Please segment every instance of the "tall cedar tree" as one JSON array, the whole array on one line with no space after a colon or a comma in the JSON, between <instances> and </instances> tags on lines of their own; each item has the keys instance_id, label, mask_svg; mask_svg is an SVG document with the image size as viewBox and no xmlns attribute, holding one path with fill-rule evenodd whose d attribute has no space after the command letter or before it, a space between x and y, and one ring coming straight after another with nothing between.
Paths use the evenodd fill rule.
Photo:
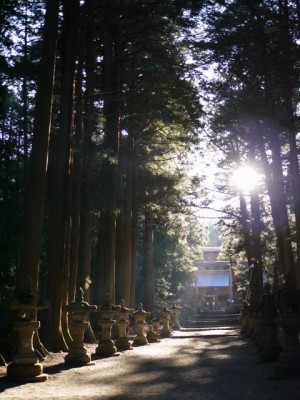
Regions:
<instances>
[{"instance_id":1,"label":"tall cedar tree","mask_svg":"<svg viewBox=\"0 0 300 400\"><path fill-rule=\"evenodd\" d=\"M86 86L84 96L83 112L85 117L83 121L84 126L82 145L82 159L80 209L80 229L78 259L78 268L77 287L81 287L85 292L86 301L90 299L88 290L90 281L91 271L91 252L93 213L92 207L94 202L93 177L94 169L95 147L92 138L96 131L96 127L97 121L95 107L95 92L96 70L95 37L94 4L96 2L90 0L86 2L84 17L85 17L85 43L86 43L84 55L85 60Z\"/></svg>"},{"instance_id":2,"label":"tall cedar tree","mask_svg":"<svg viewBox=\"0 0 300 400\"><path fill-rule=\"evenodd\" d=\"M51 300L51 304L47 321L47 329L45 332L45 340L48 348L54 351L58 351L62 349L67 350L62 329L62 307L67 301L67 290L66 283L68 282L69 270L70 223L70 213L71 213L69 201L70 195L70 146L73 118L75 64L77 44L79 9L79 0L70 1L64 1L63 6L63 21L62 44L61 70L60 91L60 105L59 128L57 135L57 144L55 158L55 167L52 163L53 170L52 175L54 192L52 196L50 207L48 268L49 268L48 291L48 296Z\"/></svg>"},{"instance_id":3,"label":"tall cedar tree","mask_svg":"<svg viewBox=\"0 0 300 400\"><path fill-rule=\"evenodd\" d=\"M104 103L103 107L104 125L104 135L102 147L103 156L101 170L101 197L98 240L97 251L95 283L96 291L96 300L97 304L101 304L105 302L108 295L110 302L115 302L115 272L116 238L117 198L118 167L120 140L120 103L121 99L120 84L120 73L121 69L119 48L120 32L120 11L118 3L111 5L109 1L104 1L102 10L103 14L102 26L103 50L103 93Z\"/></svg>"},{"instance_id":4,"label":"tall cedar tree","mask_svg":"<svg viewBox=\"0 0 300 400\"><path fill-rule=\"evenodd\" d=\"M49 137L50 133L51 121L52 87L53 88L56 46L58 23L58 1L50 0L46 2L46 11L43 38L43 46L39 72L39 77L36 96L36 106L33 138L30 162L30 170L28 182L26 187L24 221L21 260L21 265L17 275L17 293L22 293L28 289L28 279L30 279L32 286L32 292L37 294L38 290L39 266L44 204Z\"/></svg>"}]
</instances>

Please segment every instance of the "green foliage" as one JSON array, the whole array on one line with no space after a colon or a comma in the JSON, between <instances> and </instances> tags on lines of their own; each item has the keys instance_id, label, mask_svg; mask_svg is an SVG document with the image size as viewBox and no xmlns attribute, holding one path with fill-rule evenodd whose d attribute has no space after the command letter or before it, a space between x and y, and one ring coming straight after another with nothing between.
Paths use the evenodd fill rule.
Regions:
<instances>
[{"instance_id":1,"label":"green foliage","mask_svg":"<svg viewBox=\"0 0 300 400\"><path fill-rule=\"evenodd\" d=\"M1 278L3 283L2 287L3 291L1 295L3 299L8 296L14 287L14 283L15 274L19 261L19 249L20 233L22 214L22 199L24 187L24 166L22 150L22 140L19 134L20 127L17 125L21 117L21 110L15 97L13 94L6 92L5 105L5 113L0 122L0 161L1 165L0 174L0 179L1 183L0 188L0 264Z\"/></svg>"},{"instance_id":2,"label":"green foliage","mask_svg":"<svg viewBox=\"0 0 300 400\"><path fill-rule=\"evenodd\" d=\"M275 163L274 148L272 148L272 134L267 133L271 126L276 126L281 146L281 155L283 162L279 167L285 171L290 162L289 155L288 132L298 132L297 114L299 85L299 17L295 2L259 1L233 1L205 1L201 16L203 27L201 38L198 44L199 54L198 60L205 69L209 63L214 71L214 76L209 78L204 86L206 92L205 96L210 143L222 153L222 159L218 166L223 171L218 188L222 192L228 204L223 210L225 216L220 221L225 251L229 257L244 258L249 239L246 234L243 222L251 226L254 218L250 211L250 202L245 201L248 208L248 215L246 221L238 202L237 189L230 187L230 179L236 167L246 162L253 162L263 174L263 168ZM277 262L276 241L269 200L272 194L267 192L265 182L260 185L260 238L262 243L264 274L266 278L272 277L274 266ZM296 231L292 222L294 209L290 199L286 198L292 230L292 237L296 242ZM261 162L266 149L267 162Z\"/></svg>"},{"instance_id":3,"label":"green foliage","mask_svg":"<svg viewBox=\"0 0 300 400\"><path fill-rule=\"evenodd\" d=\"M155 286L156 296L160 299L171 296L176 298L181 297L184 293L189 274L194 270L193 260L201 258L201 247L203 243L203 232L197 220L190 215L175 213L170 213L162 219L158 218L154 236L154 254L155 276L155 282L160 282L161 285ZM163 291L161 282L165 282L166 286ZM166 297L166 291L168 294Z\"/></svg>"},{"instance_id":4,"label":"green foliage","mask_svg":"<svg viewBox=\"0 0 300 400\"><path fill-rule=\"evenodd\" d=\"M98 184L97 180L104 160L117 165L120 157L109 148L103 148L103 130L104 124L103 99L108 95L104 91L103 54L105 43L104 27L117 18L116 31L112 32L113 40L114 68L118 68L121 126L122 132L134 131L134 159L137 170L137 180L138 212L141 217L145 203L155 211L155 236L163 237L162 242L155 240L155 258L157 262L157 283L168 292L179 296L188 272L193 268L192 259L198 257L202 234L190 208L193 199L196 195L196 183L186 176L185 158L192 146L197 145L202 125L201 119L203 114L196 77L186 59L186 51L193 47L192 28L196 23L195 15L201 7L201 1L181 2L156 2L128 0L116 2L99 1L95 10L96 69L93 90L98 124L93 137L96 163L94 183ZM34 1L6 1L1 4L0 23L1 30L0 47L0 136L1 175L0 208L1 213L0 230L1 269L6 273L1 278L9 280L19 266L19 250L24 188L28 171L28 161L30 157L37 73L41 54L41 43L44 2ZM53 116L51 137L50 164L56 160L55 136L59 129L59 113L58 108L60 92L59 82L61 54L61 37L59 35L53 103ZM86 52L78 55L86 69ZM55 188L47 187L49 198L55 195ZM122 145L126 145L127 138L125 134L119 138ZM104 194L95 186L98 196L103 198ZM87 86L84 70L83 93ZM139 229L143 230L143 220L140 216ZM90 116L85 116L84 125L88 124ZM42 253L43 264L48 255ZM98 212L99 200L93 211ZM41 269L46 277L45 264ZM122 177L126 183L126 169ZM43 243L49 239L44 235Z\"/></svg>"},{"instance_id":5,"label":"green foliage","mask_svg":"<svg viewBox=\"0 0 300 400\"><path fill-rule=\"evenodd\" d=\"M206 228L206 241L205 245L209 247L217 247L221 246L222 241L221 240L221 232L219 226L215 224L209 224Z\"/></svg>"}]
</instances>

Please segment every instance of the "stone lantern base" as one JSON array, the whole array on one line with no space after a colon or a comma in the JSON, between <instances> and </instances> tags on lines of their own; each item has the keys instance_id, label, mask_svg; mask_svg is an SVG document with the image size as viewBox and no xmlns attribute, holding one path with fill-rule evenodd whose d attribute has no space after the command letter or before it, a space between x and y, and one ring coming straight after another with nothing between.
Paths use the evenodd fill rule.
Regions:
<instances>
[{"instance_id":1,"label":"stone lantern base","mask_svg":"<svg viewBox=\"0 0 300 400\"><path fill-rule=\"evenodd\" d=\"M259 362L268 362L277 361L282 350L282 348L279 344L277 336L277 327L276 323L275 318L271 317L261 317L257 319L257 323L260 328L260 340L258 344Z\"/></svg>"},{"instance_id":2,"label":"stone lantern base","mask_svg":"<svg viewBox=\"0 0 300 400\"><path fill-rule=\"evenodd\" d=\"M133 348L127 336L126 335L126 329L129 324L129 320L127 319L121 320L119 318L116 324L118 331L118 333L117 337L114 342L117 349L119 351L129 350Z\"/></svg>"},{"instance_id":3,"label":"stone lantern base","mask_svg":"<svg viewBox=\"0 0 300 400\"><path fill-rule=\"evenodd\" d=\"M36 363L31 365L25 364L17 364L13 363L7 366L7 373L6 380L17 382L42 382L48 379L48 375L43 373L43 367L41 363Z\"/></svg>"},{"instance_id":4,"label":"stone lantern base","mask_svg":"<svg viewBox=\"0 0 300 400\"><path fill-rule=\"evenodd\" d=\"M104 356L106 357L114 355L117 351L116 347L113 340L100 340L96 349L95 355L98 356Z\"/></svg>"},{"instance_id":5,"label":"stone lantern base","mask_svg":"<svg viewBox=\"0 0 300 400\"><path fill-rule=\"evenodd\" d=\"M149 330L146 337L147 337L148 342L151 343L160 342L160 339L156 331L154 330L152 325L150 325L149 328Z\"/></svg>"},{"instance_id":6,"label":"stone lantern base","mask_svg":"<svg viewBox=\"0 0 300 400\"><path fill-rule=\"evenodd\" d=\"M279 357L279 365L277 365L275 369L275 373L274 377L279 379L282 378L290 378L298 376L300 376L300 349L298 349L295 353L295 349L286 349L285 348Z\"/></svg>"},{"instance_id":7,"label":"stone lantern base","mask_svg":"<svg viewBox=\"0 0 300 400\"><path fill-rule=\"evenodd\" d=\"M140 346L147 345L148 343L148 341L146 337L144 336L136 336L133 342L133 346Z\"/></svg>"},{"instance_id":8,"label":"stone lantern base","mask_svg":"<svg viewBox=\"0 0 300 400\"><path fill-rule=\"evenodd\" d=\"M133 342L133 346L140 346L147 345L148 343L148 341L144 332L144 329L147 324L143 321L137 321L136 320L135 325L137 331L137 335L135 337Z\"/></svg>"},{"instance_id":9,"label":"stone lantern base","mask_svg":"<svg viewBox=\"0 0 300 400\"><path fill-rule=\"evenodd\" d=\"M65 357L64 359L66 363L72 364L83 365L88 364L91 362L91 358L89 354L87 354L85 349L79 349L77 350L73 348Z\"/></svg>"},{"instance_id":10,"label":"stone lantern base","mask_svg":"<svg viewBox=\"0 0 300 400\"><path fill-rule=\"evenodd\" d=\"M39 382L47 380L48 375L43 373L43 366L39 362L36 354L33 348L33 337L34 331L38 329L40 324L39 321L19 321L13 323L13 328L18 334L18 352L12 357L12 363L7 366L7 380L21 382Z\"/></svg>"},{"instance_id":11,"label":"stone lantern base","mask_svg":"<svg viewBox=\"0 0 300 400\"><path fill-rule=\"evenodd\" d=\"M169 327L168 321L167 323L164 323L164 319L163 321L163 327L161 331L160 332L160 337L162 338L166 338L172 336L172 332L170 328Z\"/></svg>"},{"instance_id":12,"label":"stone lantern base","mask_svg":"<svg viewBox=\"0 0 300 400\"><path fill-rule=\"evenodd\" d=\"M111 338L111 330L116 321L111 319L104 319L99 321L99 325L101 326L101 339L99 340L95 355L98 356L110 356L114 355L117 351L114 341Z\"/></svg>"},{"instance_id":13,"label":"stone lantern base","mask_svg":"<svg viewBox=\"0 0 300 400\"><path fill-rule=\"evenodd\" d=\"M131 344L127 337L120 337L122 338L118 338L115 340L115 344L118 351L128 350L132 350L133 349Z\"/></svg>"},{"instance_id":14,"label":"stone lantern base","mask_svg":"<svg viewBox=\"0 0 300 400\"><path fill-rule=\"evenodd\" d=\"M300 317L289 317L285 318L279 317L277 320L277 324L281 327L283 336L283 347L282 351L280 355L278 364L275 369L275 373L274 378L280 379L281 378L286 378L295 377L300 375L300 354L299 339Z\"/></svg>"}]
</instances>

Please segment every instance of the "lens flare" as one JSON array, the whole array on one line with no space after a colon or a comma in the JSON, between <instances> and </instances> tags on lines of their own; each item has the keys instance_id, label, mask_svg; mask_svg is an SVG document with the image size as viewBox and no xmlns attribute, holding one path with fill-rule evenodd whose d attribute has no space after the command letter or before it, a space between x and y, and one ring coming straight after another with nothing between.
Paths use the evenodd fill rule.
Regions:
<instances>
[{"instance_id":1,"label":"lens flare","mask_svg":"<svg viewBox=\"0 0 300 400\"><path fill-rule=\"evenodd\" d=\"M257 187L259 180L259 175L255 169L251 167L247 166L244 166L239 168L233 173L232 180L233 185L242 191L250 191Z\"/></svg>"}]
</instances>

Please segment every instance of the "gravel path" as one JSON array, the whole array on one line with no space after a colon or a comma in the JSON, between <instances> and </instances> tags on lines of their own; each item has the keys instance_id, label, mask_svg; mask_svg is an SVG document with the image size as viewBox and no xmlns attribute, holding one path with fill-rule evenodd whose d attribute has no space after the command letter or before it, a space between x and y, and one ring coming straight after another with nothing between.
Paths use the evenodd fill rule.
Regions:
<instances>
[{"instance_id":1,"label":"gravel path","mask_svg":"<svg viewBox=\"0 0 300 400\"><path fill-rule=\"evenodd\" d=\"M57 399L68 400L85 399L89 400L108 399L130 400L141 399L161 399L223 400L300 400L300 379L274 380L267 379L273 374L276 363L264 364L258 364L254 345L250 342L241 339L236 330L195 331L191 330L182 330L174 333L173 337L161 340L161 342L135 348L113 357L93 360L91 364L81 367L67 367L63 361L64 353L50 355L44 363L44 372L50 375L48 380L40 383L14 384L0 380L0 400L48 400ZM93 353L95 346L89 344L89 351Z\"/></svg>"}]
</instances>

